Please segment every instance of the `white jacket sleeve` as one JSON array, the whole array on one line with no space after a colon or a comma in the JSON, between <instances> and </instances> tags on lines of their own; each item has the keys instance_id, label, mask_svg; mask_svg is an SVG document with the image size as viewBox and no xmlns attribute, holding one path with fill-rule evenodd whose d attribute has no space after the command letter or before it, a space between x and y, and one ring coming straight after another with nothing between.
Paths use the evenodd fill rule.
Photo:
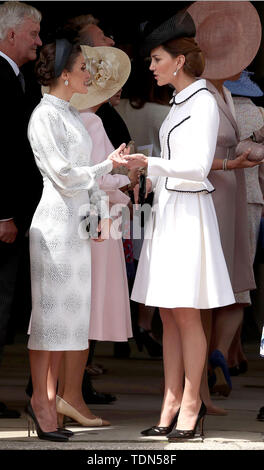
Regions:
<instances>
[{"instance_id":1,"label":"white jacket sleeve","mask_svg":"<svg viewBox=\"0 0 264 470\"><path fill-rule=\"evenodd\" d=\"M153 176L162 176L200 182L205 180L211 168L215 152L219 122L219 114L217 104L214 98L208 92L208 94L197 97L194 104L191 109L190 116L172 126L167 138L165 154L167 158L148 157L148 175Z\"/></svg>"}]
</instances>

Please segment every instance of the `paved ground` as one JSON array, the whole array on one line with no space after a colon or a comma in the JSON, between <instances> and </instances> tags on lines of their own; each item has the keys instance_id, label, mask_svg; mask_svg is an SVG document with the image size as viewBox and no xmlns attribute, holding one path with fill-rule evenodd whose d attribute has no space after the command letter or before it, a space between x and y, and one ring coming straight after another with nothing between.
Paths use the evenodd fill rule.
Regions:
<instances>
[{"instance_id":1,"label":"paved ground","mask_svg":"<svg viewBox=\"0 0 264 470\"><path fill-rule=\"evenodd\" d=\"M23 411L27 398L24 391L28 376L28 361L25 343L20 337L20 343L7 347L1 369L0 388L0 400L22 412L22 418L15 420L0 420L0 451L9 450L77 450L88 451L129 450L146 451L150 450L163 451L215 450L219 451L232 450L264 450L264 422L258 422L255 418L260 407L264 405L264 361L258 357L258 347L252 344L245 346L250 368L247 373L233 378L233 390L229 398L214 397L214 400L228 410L228 415L224 417L207 416L205 423L206 436L203 442L199 439L193 442L177 443L169 444L165 438L147 438L140 435L141 430L156 423L161 403L162 361L150 359L146 353L139 353L132 341L132 353L130 359L122 360L113 358L113 347L111 343L98 343L96 351L96 362L104 365L107 369L106 373L94 379L94 385L97 390L115 393L118 399L113 404L91 406L92 410L112 423L111 427L102 429L83 428L71 422L68 427L76 433L68 443L53 443L40 440L36 437L27 438L27 422Z\"/></svg>"}]
</instances>

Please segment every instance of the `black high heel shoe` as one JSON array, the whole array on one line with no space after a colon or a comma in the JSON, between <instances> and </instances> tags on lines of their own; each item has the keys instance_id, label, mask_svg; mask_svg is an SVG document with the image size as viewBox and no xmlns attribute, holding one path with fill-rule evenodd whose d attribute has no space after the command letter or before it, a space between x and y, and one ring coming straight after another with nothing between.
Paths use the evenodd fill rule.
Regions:
<instances>
[{"instance_id":1,"label":"black high heel shoe","mask_svg":"<svg viewBox=\"0 0 264 470\"><path fill-rule=\"evenodd\" d=\"M163 349L159 342L158 342L150 336L151 330L147 330L143 329L145 328L139 327L137 332L134 336L138 349L141 353L143 350L143 346L147 349L148 353L151 357L162 357L163 353Z\"/></svg>"},{"instance_id":2,"label":"black high heel shoe","mask_svg":"<svg viewBox=\"0 0 264 470\"><path fill-rule=\"evenodd\" d=\"M67 438L65 434L58 432L58 430L50 432L45 432L41 429L39 424L32 407L30 402L27 404L25 411L26 412L28 419L28 437L30 437L30 431L36 429L37 434L39 439L51 441L62 442L68 442L68 436Z\"/></svg>"},{"instance_id":3,"label":"black high heel shoe","mask_svg":"<svg viewBox=\"0 0 264 470\"><path fill-rule=\"evenodd\" d=\"M70 436L71 438L74 434L75 433L70 430L65 428L59 427L58 426L57 430L60 434L64 435L69 438Z\"/></svg>"},{"instance_id":4,"label":"black high heel shoe","mask_svg":"<svg viewBox=\"0 0 264 470\"><path fill-rule=\"evenodd\" d=\"M180 408L179 408L174 417L172 421L169 426L165 427L158 426L154 426L145 430L141 431L141 434L144 436L165 436L170 433L175 425L176 425L178 417L180 410Z\"/></svg>"},{"instance_id":5,"label":"black high heel shoe","mask_svg":"<svg viewBox=\"0 0 264 470\"><path fill-rule=\"evenodd\" d=\"M198 424L200 429L198 435L197 433L197 437L201 437L202 438L204 437L204 433L203 429L204 421L207 410L207 409L203 402L202 402L194 428L191 430L181 430L177 429L173 430L170 434L166 435L170 443L171 442L177 441L183 439L185 440L190 439L196 437L196 431Z\"/></svg>"}]
</instances>

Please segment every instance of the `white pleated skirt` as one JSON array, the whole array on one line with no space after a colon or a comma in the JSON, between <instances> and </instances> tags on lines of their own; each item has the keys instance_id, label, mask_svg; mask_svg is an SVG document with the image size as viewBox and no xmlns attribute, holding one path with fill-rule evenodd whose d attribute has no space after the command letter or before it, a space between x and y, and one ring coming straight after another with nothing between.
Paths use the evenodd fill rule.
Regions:
<instances>
[{"instance_id":1,"label":"white pleated skirt","mask_svg":"<svg viewBox=\"0 0 264 470\"><path fill-rule=\"evenodd\" d=\"M208 309L234 304L235 300L222 249L216 214L211 195L207 193L184 193L166 190L164 178L160 178L155 195L152 215L149 219L145 232L145 236L131 298L135 301L146 305L167 308L185 308Z\"/></svg>"}]
</instances>

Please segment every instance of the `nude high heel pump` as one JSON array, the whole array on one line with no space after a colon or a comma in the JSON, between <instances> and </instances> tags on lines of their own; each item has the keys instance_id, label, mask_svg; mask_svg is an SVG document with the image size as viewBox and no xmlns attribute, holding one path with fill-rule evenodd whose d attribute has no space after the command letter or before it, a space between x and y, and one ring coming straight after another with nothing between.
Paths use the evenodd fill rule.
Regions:
<instances>
[{"instance_id":1,"label":"nude high heel pump","mask_svg":"<svg viewBox=\"0 0 264 470\"><path fill-rule=\"evenodd\" d=\"M77 410L64 400L60 397L57 394L56 399L56 407L60 422L61 422L62 416L62 415L65 416L69 417L83 426L90 427L95 427L110 426L110 423L98 417L91 419L93 418L88 418L82 415Z\"/></svg>"}]
</instances>

